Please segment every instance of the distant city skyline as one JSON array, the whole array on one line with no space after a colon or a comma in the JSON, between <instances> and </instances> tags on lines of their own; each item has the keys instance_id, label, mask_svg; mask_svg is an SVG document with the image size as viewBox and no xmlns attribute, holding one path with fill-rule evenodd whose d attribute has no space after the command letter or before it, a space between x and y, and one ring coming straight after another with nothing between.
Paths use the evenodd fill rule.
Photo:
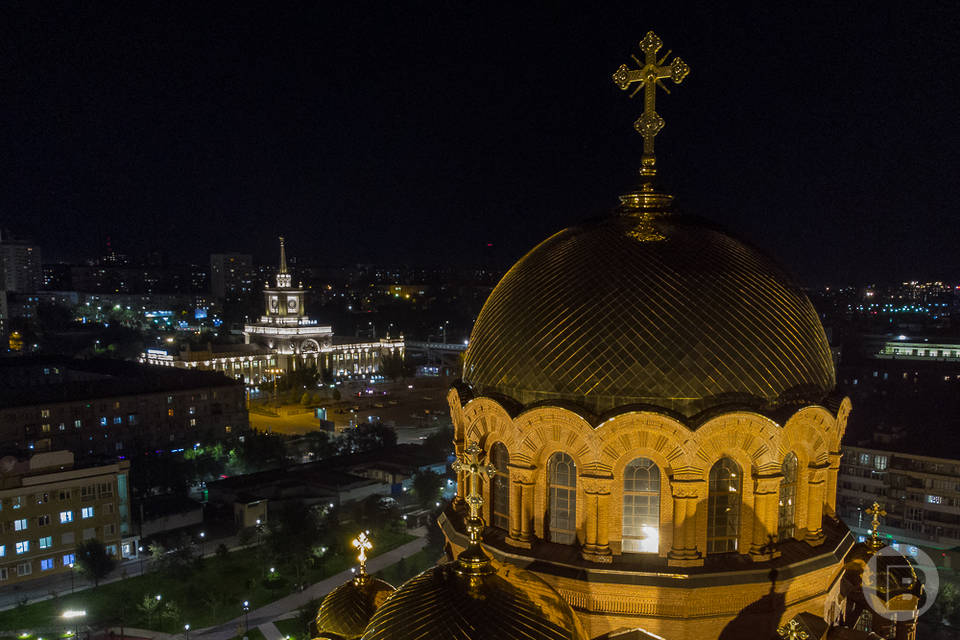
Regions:
<instances>
[{"instance_id":1,"label":"distant city skyline","mask_svg":"<svg viewBox=\"0 0 960 640\"><path fill-rule=\"evenodd\" d=\"M960 58L949 5L939 2L906 12L893 8L721 7L714 14L620 2L593 13L489 5L414 7L355 4L330 11L323 7L254 9L233 4L127 11L115 7L55 8L24 5L7 12L2 107L9 139L0 167L8 178L0 200L1 225L34 237L50 260L76 260L111 236L115 246L133 254L164 248L175 261L203 261L210 253L238 251L268 262L277 235L290 237L291 253L314 263L466 263L508 266L543 238L564 227L610 211L635 178L642 143L631 127L640 110L610 79L650 28L692 67L690 76L657 106L668 124L656 142L665 184L677 195L677 209L711 219L770 254L802 283L945 278L960 272L960 225L956 224L957 121L952 111L960 90L949 70Z\"/></svg>"}]
</instances>

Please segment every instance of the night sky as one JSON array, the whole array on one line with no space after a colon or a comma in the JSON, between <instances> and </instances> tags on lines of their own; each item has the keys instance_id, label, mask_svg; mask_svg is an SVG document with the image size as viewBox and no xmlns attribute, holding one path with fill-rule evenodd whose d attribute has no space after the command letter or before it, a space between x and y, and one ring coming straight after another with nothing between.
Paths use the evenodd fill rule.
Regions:
<instances>
[{"instance_id":1,"label":"night sky","mask_svg":"<svg viewBox=\"0 0 960 640\"><path fill-rule=\"evenodd\" d=\"M960 225L958 221L960 13L954 2L803 5L802 13L777 2L708 14L673 3L582 3L579 9L545 3L439 2L266 3L252 8L230 3L7 3L0 13L0 227L34 236L50 260L77 260L96 254L108 234L118 250L134 254L159 247L177 261L205 262L210 252L243 251L273 262L276 234L288 235L288 253L310 264L385 263L508 265L538 241L563 227L612 209L618 195L633 184L642 142L631 126L643 104L615 87L610 76L651 28L693 69L683 84L658 97L658 110L668 124L656 141L661 172L682 210L711 218L768 251L807 284L915 278L960 279Z\"/></svg>"}]
</instances>

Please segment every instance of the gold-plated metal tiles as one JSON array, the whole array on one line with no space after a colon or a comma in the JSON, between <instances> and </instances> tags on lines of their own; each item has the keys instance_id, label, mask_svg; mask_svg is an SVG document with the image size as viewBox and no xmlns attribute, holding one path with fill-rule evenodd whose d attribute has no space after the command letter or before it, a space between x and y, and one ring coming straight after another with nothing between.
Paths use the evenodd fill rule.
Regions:
<instances>
[{"instance_id":1,"label":"gold-plated metal tiles","mask_svg":"<svg viewBox=\"0 0 960 640\"><path fill-rule=\"evenodd\" d=\"M829 347L817 315L807 297L780 268L756 250L707 225L682 215L655 218L646 223L664 239L658 242L639 242L633 235L637 216L619 216L561 231L534 248L507 273L488 298L474 326L464 364L463 379L479 393L502 393L524 404L548 399L574 402L597 414L631 404L651 404L689 416L731 402L768 410L796 401L819 402L835 385L835 375Z\"/></svg>"}]
</instances>

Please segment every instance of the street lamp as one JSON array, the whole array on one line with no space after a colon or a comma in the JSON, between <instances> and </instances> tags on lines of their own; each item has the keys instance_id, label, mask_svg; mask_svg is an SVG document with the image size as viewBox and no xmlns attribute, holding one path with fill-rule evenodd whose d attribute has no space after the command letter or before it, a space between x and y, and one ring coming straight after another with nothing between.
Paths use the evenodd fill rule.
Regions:
<instances>
[{"instance_id":1,"label":"street lamp","mask_svg":"<svg viewBox=\"0 0 960 640\"><path fill-rule=\"evenodd\" d=\"M189 640L189 635L190 625L191 624L188 623L184 624L184 636L185 640Z\"/></svg>"},{"instance_id":2,"label":"street lamp","mask_svg":"<svg viewBox=\"0 0 960 640\"><path fill-rule=\"evenodd\" d=\"M69 565L71 578L71 594L75 593L74 592L74 584L75 580L74 567L74 563L71 562Z\"/></svg>"},{"instance_id":3,"label":"street lamp","mask_svg":"<svg viewBox=\"0 0 960 640\"><path fill-rule=\"evenodd\" d=\"M272 374L273 378L274 400L275 406L279 407L278 397L277 376L284 373L284 370L281 368L269 368L264 371L267 373Z\"/></svg>"},{"instance_id":4,"label":"street lamp","mask_svg":"<svg viewBox=\"0 0 960 640\"><path fill-rule=\"evenodd\" d=\"M75 638L79 636L79 629L80 619L86 615L86 610L65 610L61 615L62 618L66 620L75 620Z\"/></svg>"},{"instance_id":5,"label":"street lamp","mask_svg":"<svg viewBox=\"0 0 960 640\"><path fill-rule=\"evenodd\" d=\"M143 573L143 555L144 547L139 544L138 549L139 573L142 577Z\"/></svg>"},{"instance_id":6,"label":"street lamp","mask_svg":"<svg viewBox=\"0 0 960 640\"><path fill-rule=\"evenodd\" d=\"M201 555L200 553L201 560L204 556L204 550L205 532L201 532L199 533L201 548Z\"/></svg>"},{"instance_id":7,"label":"street lamp","mask_svg":"<svg viewBox=\"0 0 960 640\"><path fill-rule=\"evenodd\" d=\"M244 623L244 632L246 635L249 631L248 621L249 605L249 601L245 600L242 605L243 609Z\"/></svg>"}]
</instances>

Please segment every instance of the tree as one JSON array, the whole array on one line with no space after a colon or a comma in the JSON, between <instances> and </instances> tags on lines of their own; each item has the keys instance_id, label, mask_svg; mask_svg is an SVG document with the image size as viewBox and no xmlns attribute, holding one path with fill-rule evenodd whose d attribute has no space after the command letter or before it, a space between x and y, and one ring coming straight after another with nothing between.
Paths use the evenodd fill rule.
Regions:
<instances>
[{"instance_id":1,"label":"tree","mask_svg":"<svg viewBox=\"0 0 960 640\"><path fill-rule=\"evenodd\" d=\"M272 519L269 523L268 544L273 555L281 561L291 565L296 574L297 582L300 583L304 564L310 559L313 548L319 541L321 533L319 523L314 512L297 503L289 502L284 504L276 518Z\"/></svg>"},{"instance_id":2,"label":"tree","mask_svg":"<svg viewBox=\"0 0 960 640\"><path fill-rule=\"evenodd\" d=\"M428 469L419 471L413 476L413 483L414 491L421 505L427 508L432 507L438 499L443 480L442 476Z\"/></svg>"},{"instance_id":3,"label":"tree","mask_svg":"<svg viewBox=\"0 0 960 640\"><path fill-rule=\"evenodd\" d=\"M104 544L96 538L79 543L76 548L75 559L79 572L93 582L96 588L100 581L108 575L116 566L116 560L108 553Z\"/></svg>"}]
</instances>

